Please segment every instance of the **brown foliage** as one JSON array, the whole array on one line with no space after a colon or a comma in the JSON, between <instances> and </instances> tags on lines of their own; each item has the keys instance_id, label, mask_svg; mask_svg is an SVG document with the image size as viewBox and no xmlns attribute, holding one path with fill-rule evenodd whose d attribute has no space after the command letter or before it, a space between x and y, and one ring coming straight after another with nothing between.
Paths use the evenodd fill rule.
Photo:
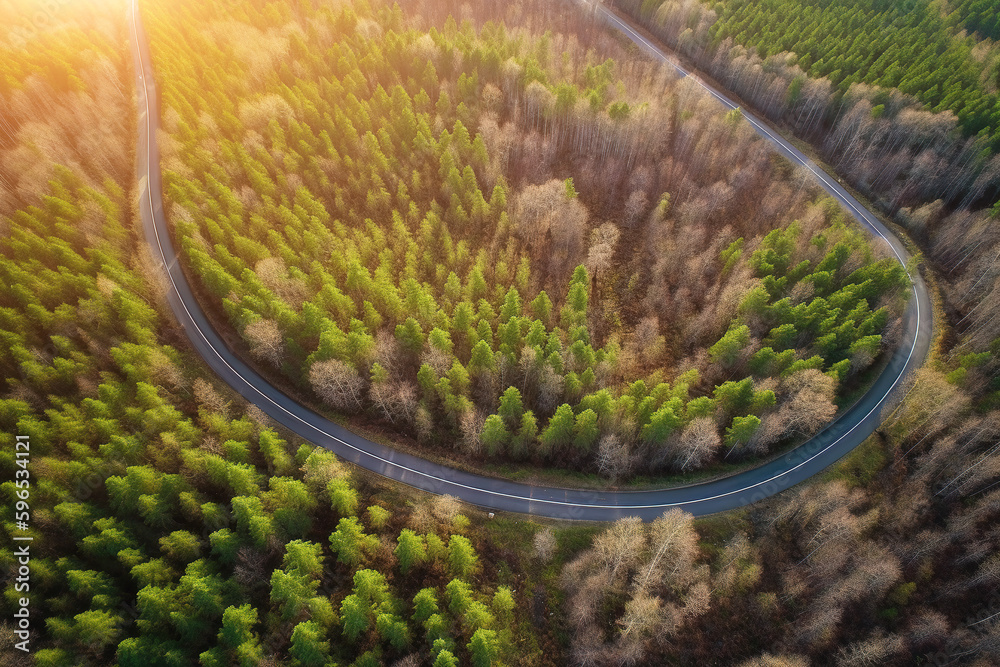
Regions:
<instances>
[{"instance_id":1,"label":"brown foliage","mask_svg":"<svg viewBox=\"0 0 1000 667\"><path fill-rule=\"evenodd\" d=\"M834 401L837 381L817 369L805 369L790 376L782 381L781 388L784 398L777 411L775 421L784 425L786 432L807 436L811 435L828 423L836 412Z\"/></svg>"},{"instance_id":2,"label":"brown foliage","mask_svg":"<svg viewBox=\"0 0 1000 667\"><path fill-rule=\"evenodd\" d=\"M209 382L199 377L194 380L193 385L193 389L196 401L201 406L205 408L210 412L224 415L228 415L228 404Z\"/></svg>"},{"instance_id":3,"label":"brown foliage","mask_svg":"<svg viewBox=\"0 0 1000 667\"><path fill-rule=\"evenodd\" d=\"M673 438L669 441L666 449L670 464L673 469L682 472L696 469L702 466L716 455L721 445L721 438L714 419L707 417L701 417L693 420L685 427L678 438Z\"/></svg>"},{"instance_id":4,"label":"brown foliage","mask_svg":"<svg viewBox=\"0 0 1000 667\"><path fill-rule=\"evenodd\" d=\"M243 334L250 346L250 351L253 356L266 362L275 367L280 367L283 361L284 353L284 338L277 323L270 319L259 319L252 322L245 327Z\"/></svg>"},{"instance_id":5,"label":"brown foliage","mask_svg":"<svg viewBox=\"0 0 1000 667\"><path fill-rule=\"evenodd\" d=\"M520 191L515 201L513 218L516 232L525 244L538 265L546 266L554 284L564 283L571 268L579 264L582 258L584 237L587 229L588 211L578 198L567 198L565 182L553 178L542 185L529 185Z\"/></svg>"},{"instance_id":6,"label":"brown foliage","mask_svg":"<svg viewBox=\"0 0 1000 667\"><path fill-rule=\"evenodd\" d=\"M313 363L309 371L309 382L316 394L332 407L337 410L347 412L355 412L361 409L365 382L351 366L344 362L333 359Z\"/></svg>"},{"instance_id":7,"label":"brown foliage","mask_svg":"<svg viewBox=\"0 0 1000 667\"><path fill-rule=\"evenodd\" d=\"M800 656L790 655L784 655L776 656L766 653L758 657L746 661L739 664L739 667L808 667L809 663L808 660Z\"/></svg>"},{"instance_id":8,"label":"brown foliage","mask_svg":"<svg viewBox=\"0 0 1000 667\"><path fill-rule=\"evenodd\" d=\"M698 539L690 515L674 508L646 527L635 517L618 520L596 538L591 548L565 567L561 581L569 593L570 622L574 632L574 654L579 664L640 664L648 662L651 648L674 636L684 624L708 611L711 597L707 568L696 565L699 554ZM611 626L601 627L598 610L608 603L608 596L624 596L624 607Z\"/></svg>"},{"instance_id":9,"label":"brown foliage","mask_svg":"<svg viewBox=\"0 0 1000 667\"><path fill-rule=\"evenodd\" d=\"M634 470L638 463L637 458L632 452L628 442L617 434L608 433L601 436L598 443L596 465L601 475L612 480L618 480L628 477Z\"/></svg>"},{"instance_id":10,"label":"brown foliage","mask_svg":"<svg viewBox=\"0 0 1000 667\"><path fill-rule=\"evenodd\" d=\"M403 382L373 382L369 388L369 398L380 417L395 425L406 426L412 423L416 411L417 401L416 391L411 383Z\"/></svg>"}]
</instances>

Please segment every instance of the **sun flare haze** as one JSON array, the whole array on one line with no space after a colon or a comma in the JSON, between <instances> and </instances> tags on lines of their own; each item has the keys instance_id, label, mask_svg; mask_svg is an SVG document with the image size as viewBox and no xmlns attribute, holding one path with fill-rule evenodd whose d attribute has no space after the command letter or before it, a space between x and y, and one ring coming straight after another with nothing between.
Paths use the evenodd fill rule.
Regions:
<instances>
[{"instance_id":1,"label":"sun flare haze","mask_svg":"<svg viewBox=\"0 0 1000 667\"><path fill-rule=\"evenodd\" d=\"M717 665L742 667L1000 665L1000 202L1000 5L994 0L543 0L0 0L0 639L0 663L21 666L503 667Z\"/></svg>"}]
</instances>

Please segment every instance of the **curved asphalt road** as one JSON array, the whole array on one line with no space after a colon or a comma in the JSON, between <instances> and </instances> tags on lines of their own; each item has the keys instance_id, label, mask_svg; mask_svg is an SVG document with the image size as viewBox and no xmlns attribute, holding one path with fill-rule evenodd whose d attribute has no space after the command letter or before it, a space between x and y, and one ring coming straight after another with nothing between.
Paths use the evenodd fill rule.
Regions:
<instances>
[{"instance_id":1,"label":"curved asphalt road","mask_svg":"<svg viewBox=\"0 0 1000 667\"><path fill-rule=\"evenodd\" d=\"M147 40L138 15L136 0L130 1L131 43L134 57L139 111L137 165L140 190L140 211L146 238L163 264L170 283L167 299L195 349L223 380L276 421L312 443L327 448L348 461L389 478L437 494L450 494L472 504L494 509L565 519L605 521L625 516L639 516L649 521L674 506L699 516L741 507L779 492L818 473L860 444L881 423L881 412L905 375L921 364L929 347L932 309L921 277L914 275L914 296L904 317L903 341L880 378L858 403L817 436L786 455L754 469L730 477L679 488L633 492L595 491L534 486L480 476L433 463L363 438L305 408L275 388L236 357L214 331L195 300L178 263L163 212L158 148L156 138L158 100ZM788 158L811 169L826 190L844 204L872 232L886 240L902 263L909 258L901 243L840 186L830 180L795 149L750 114L743 115ZM670 62L662 52L601 7L610 22L659 59ZM728 108L736 106L719 91L705 87ZM682 76L688 74L675 64Z\"/></svg>"}]
</instances>

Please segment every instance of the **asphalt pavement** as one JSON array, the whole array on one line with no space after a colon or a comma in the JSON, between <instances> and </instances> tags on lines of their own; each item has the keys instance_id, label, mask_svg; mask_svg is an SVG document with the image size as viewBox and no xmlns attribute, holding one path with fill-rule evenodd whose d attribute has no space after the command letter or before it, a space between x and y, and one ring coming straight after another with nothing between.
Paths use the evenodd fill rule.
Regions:
<instances>
[{"instance_id":1,"label":"asphalt pavement","mask_svg":"<svg viewBox=\"0 0 1000 667\"><path fill-rule=\"evenodd\" d=\"M682 487L640 491L600 491L530 485L468 473L414 456L366 439L300 405L253 371L225 344L204 315L180 267L164 214L156 130L159 122L157 93L148 45L135 0L130 3L131 46L135 65L138 105L137 175L140 187L140 213L146 239L163 267L168 284L168 302L195 350L222 380L277 422L313 444L327 448L344 459L383 476L435 494L449 494L484 508L563 519L606 521L629 515L651 520L674 506L699 516L742 507L796 485L828 467L866 439L881 422L883 413L899 399L907 375L922 364L930 345L932 317L929 296L920 275L913 274L913 294L903 318L901 342L884 371L864 397L815 437L783 456L750 470L724 478ZM787 158L810 169L824 189L843 204L871 233L884 239L904 267L909 257L902 243L843 188L755 116L743 110L744 117ZM603 17L653 56L673 65L684 76L690 74L617 17L601 7ZM722 92L702 83L708 92L729 108L737 106Z\"/></svg>"}]
</instances>

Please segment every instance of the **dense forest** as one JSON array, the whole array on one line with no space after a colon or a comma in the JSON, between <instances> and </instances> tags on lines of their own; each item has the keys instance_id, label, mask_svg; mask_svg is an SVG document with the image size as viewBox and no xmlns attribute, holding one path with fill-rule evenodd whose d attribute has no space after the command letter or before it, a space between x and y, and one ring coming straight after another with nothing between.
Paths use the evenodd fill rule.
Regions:
<instances>
[{"instance_id":1,"label":"dense forest","mask_svg":"<svg viewBox=\"0 0 1000 667\"><path fill-rule=\"evenodd\" d=\"M838 172L910 232L938 271L949 319L966 341L951 352L951 372L964 376L968 364L997 365L997 323L1000 318L1000 264L996 248L1000 238L1000 156L995 127L1000 126L996 78L1000 69L1000 52L990 39L979 40L957 32L965 17L982 16L984 3L820 3L790 2L778 9L778 3L719 2L710 8L698 0L622 1L615 3L671 46L679 48L765 116L810 141ZM1000 383L987 372L976 374L981 390L993 391L987 405L1000 403ZM844 65L837 73L814 67L820 60ZM935 102L929 95L952 90L948 99ZM880 60L882 52L899 55ZM982 115L971 121L972 108ZM884 75L891 63L893 75Z\"/></svg>"},{"instance_id":2,"label":"dense forest","mask_svg":"<svg viewBox=\"0 0 1000 667\"><path fill-rule=\"evenodd\" d=\"M959 0L947 3L947 7L957 13L963 28L976 33L980 36L994 40L1000 39L1000 14L995 5L988 0ZM993 70L995 74L1000 76L1000 71Z\"/></svg>"},{"instance_id":3,"label":"dense forest","mask_svg":"<svg viewBox=\"0 0 1000 667\"><path fill-rule=\"evenodd\" d=\"M539 33L531 14L512 24L494 21L496 9L477 4L461 27L449 16L436 26L394 7L225 6L178 3L151 13L150 32L163 93L165 189L188 268L199 279L205 300L249 357L342 414L355 414L451 455L572 466L620 479L634 472L689 471L720 460L733 461L814 432L833 416L839 388L855 386L886 347L908 285L904 270L845 219L844 213L771 153L736 112L726 115L701 93L644 63L618 64L614 42L602 53L589 44L583 15L563 33Z\"/></svg>"},{"instance_id":4,"label":"dense forest","mask_svg":"<svg viewBox=\"0 0 1000 667\"><path fill-rule=\"evenodd\" d=\"M904 408L869 441L823 480L744 510L697 521L674 510L646 526L636 519L621 520L596 537L591 548L568 565L562 574L567 593L574 665L657 664L735 664L768 667L820 664L853 665L996 665L1000 659L1000 559L996 524L1000 511L1000 465L996 455L1000 429L1000 413L987 411L979 397L953 385L940 370L924 369Z\"/></svg>"},{"instance_id":5,"label":"dense forest","mask_svg":"<svg viewBox=\"0 0 1000 667\"><path fill-rule=\"evenodd\" d=\"M174 321L138 223L132 62L124 8L103 2L50 5L40 14L29 0L3 0L0 24L14 28L0 48L0 488L2 503L0 662L12 665L626 665L635 664L836 665L1000 664L1000 337L1000 238L996 210L969 208L989 198L991 180L957 174L943 201L900 183L935 145L913 129L937 122L973 171L986 165L981 139L961 139L954 118L921 110L895 91L874 114L859 97L849 140L858 166L902 163L897 179L870 183L871 191L914 233L942 299L938 347L898 410L860 449L815 481L744 510L696 520L676 509L647 524L628 518L607 526L543 526L388 484L288 435L209 376ZM679 470L708 443L714 457L775 446L763 437L778 427L808 432L830 418L838 386L856 386L891 333L904 276L833 207L753 137L737 114L723 115L692 86L641 62L603 29L560 5L414 3L403 11L390 4L250 3L219 7L189 3L147 7L164 100L164 166L171 214L206 302L251 356L338 409L425 434L457 432L462 447L628 474L653 453L658 466ZM952 2L961 24L987 38L991 15L979 2ZM30 596L31 655L17 649L14 611ZM30 591L19 590L15 537L30 537ZM463 428L462 407L492 415ZM29 504L28 529L14 523L19 501ZM558 387L548 412L540 406L547 381ZM16 453L17 436L30 441L30 463ZM561 440L544 437L561 409ZM302 46L323 43L320 59Z\"/></svg>"},{"instance_id":6,"label":"dense forest","mask_svg":"<svg viewBox=\"0 0 1000 667\"><path fill-rule=\"evenodd\" d=\"M769 119L782 123L819 149L845 179L894 214L901 208L917 209L918 225L937 222L940 208L990 207L1000 196L1000 51L990 39L980 40L961 31L963 11L973 20L972 7L987 3L964 3L952 13L946 11L947 2L812 2L804 0L733 1L704 3L699 0L617 0L613 4L639 20L658 37L687 56Z\"/></svg>"},{"instance_id":7,"label":"dense forest","mask_svg":"<svg viewBox=\"0 0 1000 667\"><path fill-rule=\"evenodd\" d=\"M623 519L594 539L593 547L568 565L562 577L572 605L573 657L575 664L697 663L714 660L743 666L968 664L989 666L1000 661L1000 582L997 535L1000 422L1000 328L997 323L1000 288L998 209L969 210L995 197L996 161L980 138L962 141L954 116L928 113L899 92L850 83L837 93L829 80L809 77L783 49L794 49L796 33L763 29L764 22L789 24L819 15L848 17L813 34L851 34L843 48L857 49L903 37L890 29L915 21L893 5L875 9L898 19L866 43L856 3L822 3L805 12L775 10L769 3L717 3L707 12L702 4L626 4L654 32L708 68L769 116L812 138L849 178L879 201L921 241L944 300L943 334L933 361L919 373L904 405L869 441L818 482L737 513L695 521L673 512L648 525ZM938 160L937 174L946 169L941 146L960 146L961 164L937 187L926 168ZM715 18L758 12L759 20L740 37ZM961 73L943 58L943 47L923 63L943 77ZM843 69L841 76L861 78L857 62ZM960 16L973 16L974 3L961 3ZM757 44L759 52L741 50L733 41ZM889 169L892 177L869 179L868 175ZM924 132L936 123L939 143ZM922 30L934 25L934 17L920 23ZM988 43L977 50L980 57L992 48ZM823 48L837 48L833 38Z\"/></svg>"},{"instance_id":8,"label":"dense forest","mask_svg":"<svg viewBox=\"0 0 1000 667\"><path fill-rule=\"evenodd\" d=\"M138 230L133 170L136 115L125 13L104 5L63 8L57 23L4 53L3 131L0 135L0 282L0 425L4 539L0 551L4 588L0 626L0 662L6 665L326 665L335 663L360 665L559 664L555 582L560 557L554 552L577 533L540 532L541 552L534 549L535 524L498 519L486 524L481 513L448 498L419 495L356 475L327 451L287 440L262 413L230 397L205 376L164 302L161 280ZM21 597L30 600L30 654L14 647ZM14 537L31 537L29 575L21 567ZM16 436L29 442L29 458L15 454ZM14 524L14 509L29 514L27 530Z\"/></svg>"}]
</instances>

